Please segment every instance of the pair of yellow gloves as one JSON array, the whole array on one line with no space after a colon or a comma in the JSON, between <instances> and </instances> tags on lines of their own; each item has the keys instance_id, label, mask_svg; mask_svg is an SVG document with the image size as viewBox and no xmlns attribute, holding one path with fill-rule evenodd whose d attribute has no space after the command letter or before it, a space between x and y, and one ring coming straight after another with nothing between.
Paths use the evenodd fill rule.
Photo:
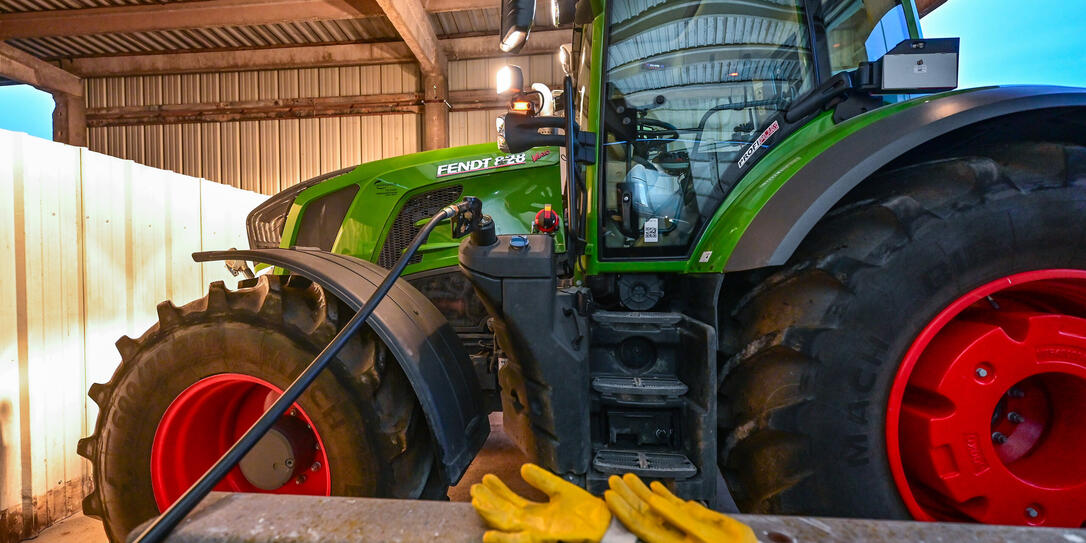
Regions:
<instances>
[{"instance_id":1,"label":"pair of yellow gloves","mask_svg":"<svg viewBox=\"0 0 1086 543\"><path fill-rule=\"evenodd\" d=\"M621 477L611 475L603 500L534 464L523 464L520 473L526 482L549 496L549 500L543 503L528 500L513 492L496 476L489 474L471 488L472 504L491 530L484 534L483 543L598 543L608 534L613 514L631 532L647 543L755 543L756 539L750 527L730 517L708 509L693 501L681 500L655 480L649 488L636 475L628 473Z\"/></svg>"}]
</instances>

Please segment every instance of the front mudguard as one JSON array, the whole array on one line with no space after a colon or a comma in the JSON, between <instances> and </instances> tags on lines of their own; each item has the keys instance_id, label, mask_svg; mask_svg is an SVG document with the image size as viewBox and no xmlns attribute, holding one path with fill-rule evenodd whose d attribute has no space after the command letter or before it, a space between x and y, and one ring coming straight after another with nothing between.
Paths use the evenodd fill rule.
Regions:
<instances>
[{"instance_id":1,"label":"front mudguard","mask_svg":"<svg viewBox=\"0 0 1086 543\"><path fill-rule=\"evenodd\" d=\"M378 306L367 323L392 352L403 369L419 401L436 444L443 477L450 486L458 481L487 438L490 429L482 392L472 365L452 327L432 303L408 283L400 279ZM277 249L198 252L192 255L196 262L224 260L249 260L281 267L315 282L357 312L375 291L388 272L374 264L349 256L309 249Z\"/></svg>"}]
</instances>

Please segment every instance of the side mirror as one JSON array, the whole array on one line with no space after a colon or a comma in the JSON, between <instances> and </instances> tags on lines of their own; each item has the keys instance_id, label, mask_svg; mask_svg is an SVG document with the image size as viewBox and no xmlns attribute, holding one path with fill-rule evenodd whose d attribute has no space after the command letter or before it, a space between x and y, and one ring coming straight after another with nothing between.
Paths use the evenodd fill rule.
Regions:
<instances>
[{"instance_id":1,"label":"side mirror","mask_svg":"<svg viewBox=\"0 0 1086 543\"><path fill-rule=\"evenodd\" d=\"M521 49L526 41L535 17L535 0L502 0L501 13L501 39L499 47L502 52L509 53L516 53Z\"/></svg>"},{"instance_id":2,"label":"side mirror","mask_svg":"<svg viewBox=\"0 0 1086 543\"><path fill-rule=\"evenodd\" d=\"M960 38L939 38L937 39L906 39L898 44L873 65L879 77L878 94L903 94L935 92L954 89L958 86L959 54Z\"/></svg>"},{"instance_id":3,"label":"side mirror","mask_svg":"<svg viewBox=\"0 0 1086 543\"><path fill-rule=\"evenodd\" d=\"M567 43L560 45L558 54L561 67L565 76L573 76L572 43Z\"/></svg>"},{"instance_id":4,"label":"side mirror","mask_svg":"<svg viewBox=\"0 0 1086 543\"><path fill-rule=\"evenodd\" d=\"M551 0L551 23L556 27L572 23L575 17L575 2L572 0Z\"/></svg>"},{"instance_id":5,"label":"side mirror","mask_svg":"<svg viewBox=\"0 0 1086 543\"><path fill-rule=\"evenodd\" d=\"M498 116L496 121L498 149L506 153L520 153L539 146L564 146L566 136L555 133L556 129L565 129L565 117L548 117L528 116L511 113ZM548 134L541 133L542 129L551 129Z\"/></svg>"},{"instance_id":6,"label":"side mirror","mask_svg":"<svg viewBox=\"0 0 1086 543\"><path fill-rule=\"evenodd\" d=\"M841 97L858 92L869 94L918 94L940 92L957 88L959 38L936 38L932 39L905 39L875 62L864 62L855 70L836 73L817 87L790 104L785 114L786 122L796 122L806 116L827 106L840 102Z\"/></svg>"}]
</instances>

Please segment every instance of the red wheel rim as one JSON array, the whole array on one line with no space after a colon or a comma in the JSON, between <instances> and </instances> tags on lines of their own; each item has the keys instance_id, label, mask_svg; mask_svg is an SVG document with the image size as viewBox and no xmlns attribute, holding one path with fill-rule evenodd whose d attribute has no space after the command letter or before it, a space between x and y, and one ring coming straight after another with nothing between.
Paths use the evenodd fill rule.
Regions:
<instances>
[{"instance_id":1,"label":"red wheel rim","mask_svg":"<svg viewBox=\"0 0 1086 543\"><path fill-rule=\"evenodd\" d=\"M905 355L891 388L887 421L887 450L895 483L910 513L917 519L1077 527L1086 525L1086 430L1086 270L1053 269L1016 274L978 287L945 308L921 331Z\"/></svg>"},{"instance_id":2,"label":"red wheel rim","mask_svg":"<svg viewBox=\"0 0 1086 543\"><path fill-rule=\"evenodd\" d=\"M183 391L167 408L157 427L151 451L151 480L156 502L160 510L164 510L178 498L221 457L282 393L281 389L261 379L242 374L219 374L200 380ZM317 495L331 495L331 474L323 441L307 413L296 404L269 433L214 489L222 491Z\"/></svg>"}]
</instances>

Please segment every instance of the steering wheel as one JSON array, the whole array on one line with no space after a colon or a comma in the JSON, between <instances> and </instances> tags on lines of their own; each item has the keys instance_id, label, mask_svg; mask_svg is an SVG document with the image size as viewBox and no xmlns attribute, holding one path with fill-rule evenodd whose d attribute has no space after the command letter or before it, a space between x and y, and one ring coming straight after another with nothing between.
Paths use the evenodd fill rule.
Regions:
<instances>
[{"instance_id":1,"label":"steering wheel","mask_svg":"<svg viewBox=\"0 0 1086 543\"><path fill-rule=\"evenodd\" d=\"M678 129L673 125L664 121L648 118L641 118L637 120L638 125L637 134L638 139L643 139L650 138L656 140L652 143L669 143L678 139L679 137Z\"/></svg>"},{"instance_id":2,"label":"steering wheel","mask_svg":"<svg viewBox=\"0 0 1086 543\"><path fill-rule=\"evenodd\" d=\"M637 120L637 129L636 133L637 141L635 144L635 154L642 155L647 155L649 151L665 151L668 144L675 141L679 138L679 134L678 130L674 125L660 120L647 118L641 118Z\"/></svg>"}]
</instances>

